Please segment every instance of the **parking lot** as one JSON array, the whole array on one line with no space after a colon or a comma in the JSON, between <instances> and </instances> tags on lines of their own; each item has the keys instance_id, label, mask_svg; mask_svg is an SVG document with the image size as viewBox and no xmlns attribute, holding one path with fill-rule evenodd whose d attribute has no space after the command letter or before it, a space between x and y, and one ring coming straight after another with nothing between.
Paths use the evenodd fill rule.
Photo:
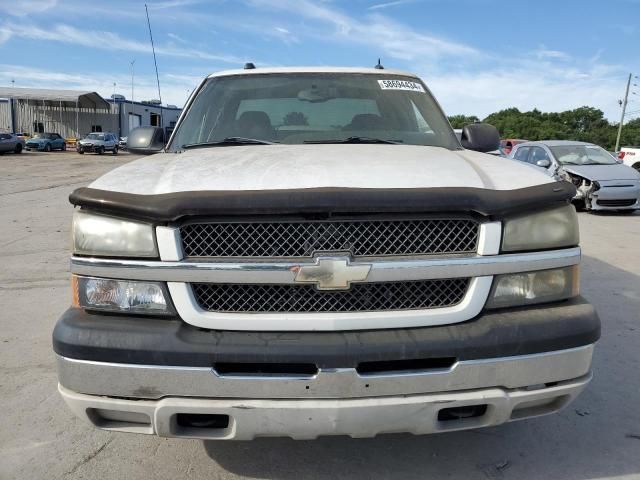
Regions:
<instances>
[{"instance_id":1,"label":"parking lot","mask_svg":"<svg viewBox=\"0 0 640 480\"><path fill-rule=\"evenodd\" d=\"M288 439L261 439L251 442L210 442L162 439L157 437L103 432L84 424L69 412L56 390L56 372L50 337L55 322L70 302L68 265L69 231L72 209L67 199L70 192L111 169L136 157L128 154L78 155L74 151L0 156L0 309L0 405L0 479L90 479L263 478L284 479L317 478L371 478L550 479L640 478L640 264L640 214L628 215L581 213L582 273L582 294L596 306L602 320L603 334L594 359L594 380L578 400L559 414L482 430L426 436L390 435L361 440L339 437L324 438L314 441L295 441Z\"/></svg>"}]
</instances>

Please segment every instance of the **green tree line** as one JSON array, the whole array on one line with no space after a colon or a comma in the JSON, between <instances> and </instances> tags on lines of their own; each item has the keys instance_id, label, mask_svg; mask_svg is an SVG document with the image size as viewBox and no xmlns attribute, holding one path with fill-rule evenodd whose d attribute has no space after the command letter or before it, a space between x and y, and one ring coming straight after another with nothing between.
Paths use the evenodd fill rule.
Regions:
<instances>
[{"instance_id":1,"label":"green tree line","mask_svg":"<svg viewBox=\"0 0 640 480\"><path fill-rule=\"evenodd\" d=\"M536 109L526 112L522 112L516 108L511 108L492 113L481 121L494 125L499 131L502 138L515 138L531 140L547 140L552 139L585 141L597 144L608 150L614 149L619 124L611 123L604 117L603 112L596 108L585 106L576 109L559 112L542 112ZM624 123L621 140L621 146L640 145L640 117ZM455 115L448 118L454 128L461 128L465 125L480 121L476 116Z\"/></svg>"}]
</instances>

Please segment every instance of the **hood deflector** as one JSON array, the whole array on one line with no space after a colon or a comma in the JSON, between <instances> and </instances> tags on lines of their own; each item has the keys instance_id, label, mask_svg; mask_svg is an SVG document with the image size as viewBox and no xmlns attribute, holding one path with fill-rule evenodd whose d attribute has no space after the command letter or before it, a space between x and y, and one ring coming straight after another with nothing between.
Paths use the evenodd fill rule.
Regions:
<instances>
[{"instance_id":1,"label":"hood deflector","mask_svg":"<svg viewBox=\"0 0 640 480\"><path fill-rule=\"evenodd\" d=\"M494 190L468 187L400 189L354 188L318 188L285 190L217 191L192 191L149 195L133 194L89 188L80 188L71 193L69 200L73 205L97 211L125 217L132 217L160 222L174 221L186 216L213 216L288 215L406 213L444 213L449 212L477 214L494 218L499 218L524 212L552 207L569 202L577 190L570 182L554 182L515 190Z\"/></svg>"}]
</instances>

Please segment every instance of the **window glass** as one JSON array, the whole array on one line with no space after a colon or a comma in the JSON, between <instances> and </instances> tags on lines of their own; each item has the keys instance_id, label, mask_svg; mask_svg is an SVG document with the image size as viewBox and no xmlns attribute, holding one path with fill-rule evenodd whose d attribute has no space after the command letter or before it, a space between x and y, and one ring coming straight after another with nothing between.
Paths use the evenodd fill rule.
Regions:
<instances>
[{"instance_id":1,"label":"window glass","mask_svg":"<svg viewBox=\"0 0 640 480\"><path fill-rule=\"evenodd\" d=\"M518 147L514 156L515 159L521 161L527 161L527 157L529 153L530 149L530 147Z\"/></svg>"},{"instance_id":2,"label":"window glass","mask_svg":"<svg viewBox=\"0 0 640 480\"><path fill-rule=\"evenodd\" d=\"M617 163L615 158L601 147L594 145L563 145L550 148L557 160L563 165L611 165Z\"/></svg>"},{"instance_id":3,"label":"window glass","mask_svg":"<svg viewBox=\"0 0 640 480\"><path fill-rule=\"evenodd\" d=\"M184 145L220 141L227 137L244 137L280 143L301 144L308 142L339 141L355 136L368 137L416 145L431 145L454 149L460 148L449 124L433 98L416 78L385 74L321 73L284 73L280 74L256 74L211 78L203 87L175 133L170 150L179 150Z\"/></svg>"},{"instance_id":4,"label":"window glass","mask_svg":"<svg viewBox=\"0 0 640 480\"><path fill-rule=\"evenodd\" d=\"M542 160L546 160L550 161L550 160L546 152L543 148L539 147L533 147L531 151L531 154L529 158L529 162L535 165L538 161Z\"/></svg>"}]
</instances>

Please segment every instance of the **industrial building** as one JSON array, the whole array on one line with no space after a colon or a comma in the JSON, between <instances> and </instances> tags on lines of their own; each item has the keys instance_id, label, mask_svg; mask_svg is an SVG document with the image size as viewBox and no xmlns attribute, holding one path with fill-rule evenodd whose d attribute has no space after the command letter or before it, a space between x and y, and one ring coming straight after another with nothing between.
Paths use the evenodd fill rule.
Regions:
<instances>
[{"instance_id":1,"label":"industrial building","mask_svg":"<svg viewBox=\"0 0 640 480\"><path fill-rule=\"evenodd\" d=\"M180 115L182 109L172 105L164 106L155 103L141 102L134 102L126 99L122 96L118 95L113 99L108 99L112 109L113 114L118 117L118 125L113 132L117 133L121 136L127 136L130 130L139 126L163 126L166 136L172 132Z\"/></svg>"},{"instance_id":2,"label":"industrial building","mask_svg":"<svg viewBox=\"0 0 640 480\"><path fill-rule=\"evenodd\" d=\"M85 91L0 87L0 132L25 132L31 135L44 132L55 132L66 138L80 138L90 132L101 131L109 131L121 136L127 136L130 130L138 126L162 126L167 134L172 131L181 112L180 108L173 106L163 106L158 104L129 101L120 96L107 100L101 97L98 93Z\"/></svg>"}]
</instances>

